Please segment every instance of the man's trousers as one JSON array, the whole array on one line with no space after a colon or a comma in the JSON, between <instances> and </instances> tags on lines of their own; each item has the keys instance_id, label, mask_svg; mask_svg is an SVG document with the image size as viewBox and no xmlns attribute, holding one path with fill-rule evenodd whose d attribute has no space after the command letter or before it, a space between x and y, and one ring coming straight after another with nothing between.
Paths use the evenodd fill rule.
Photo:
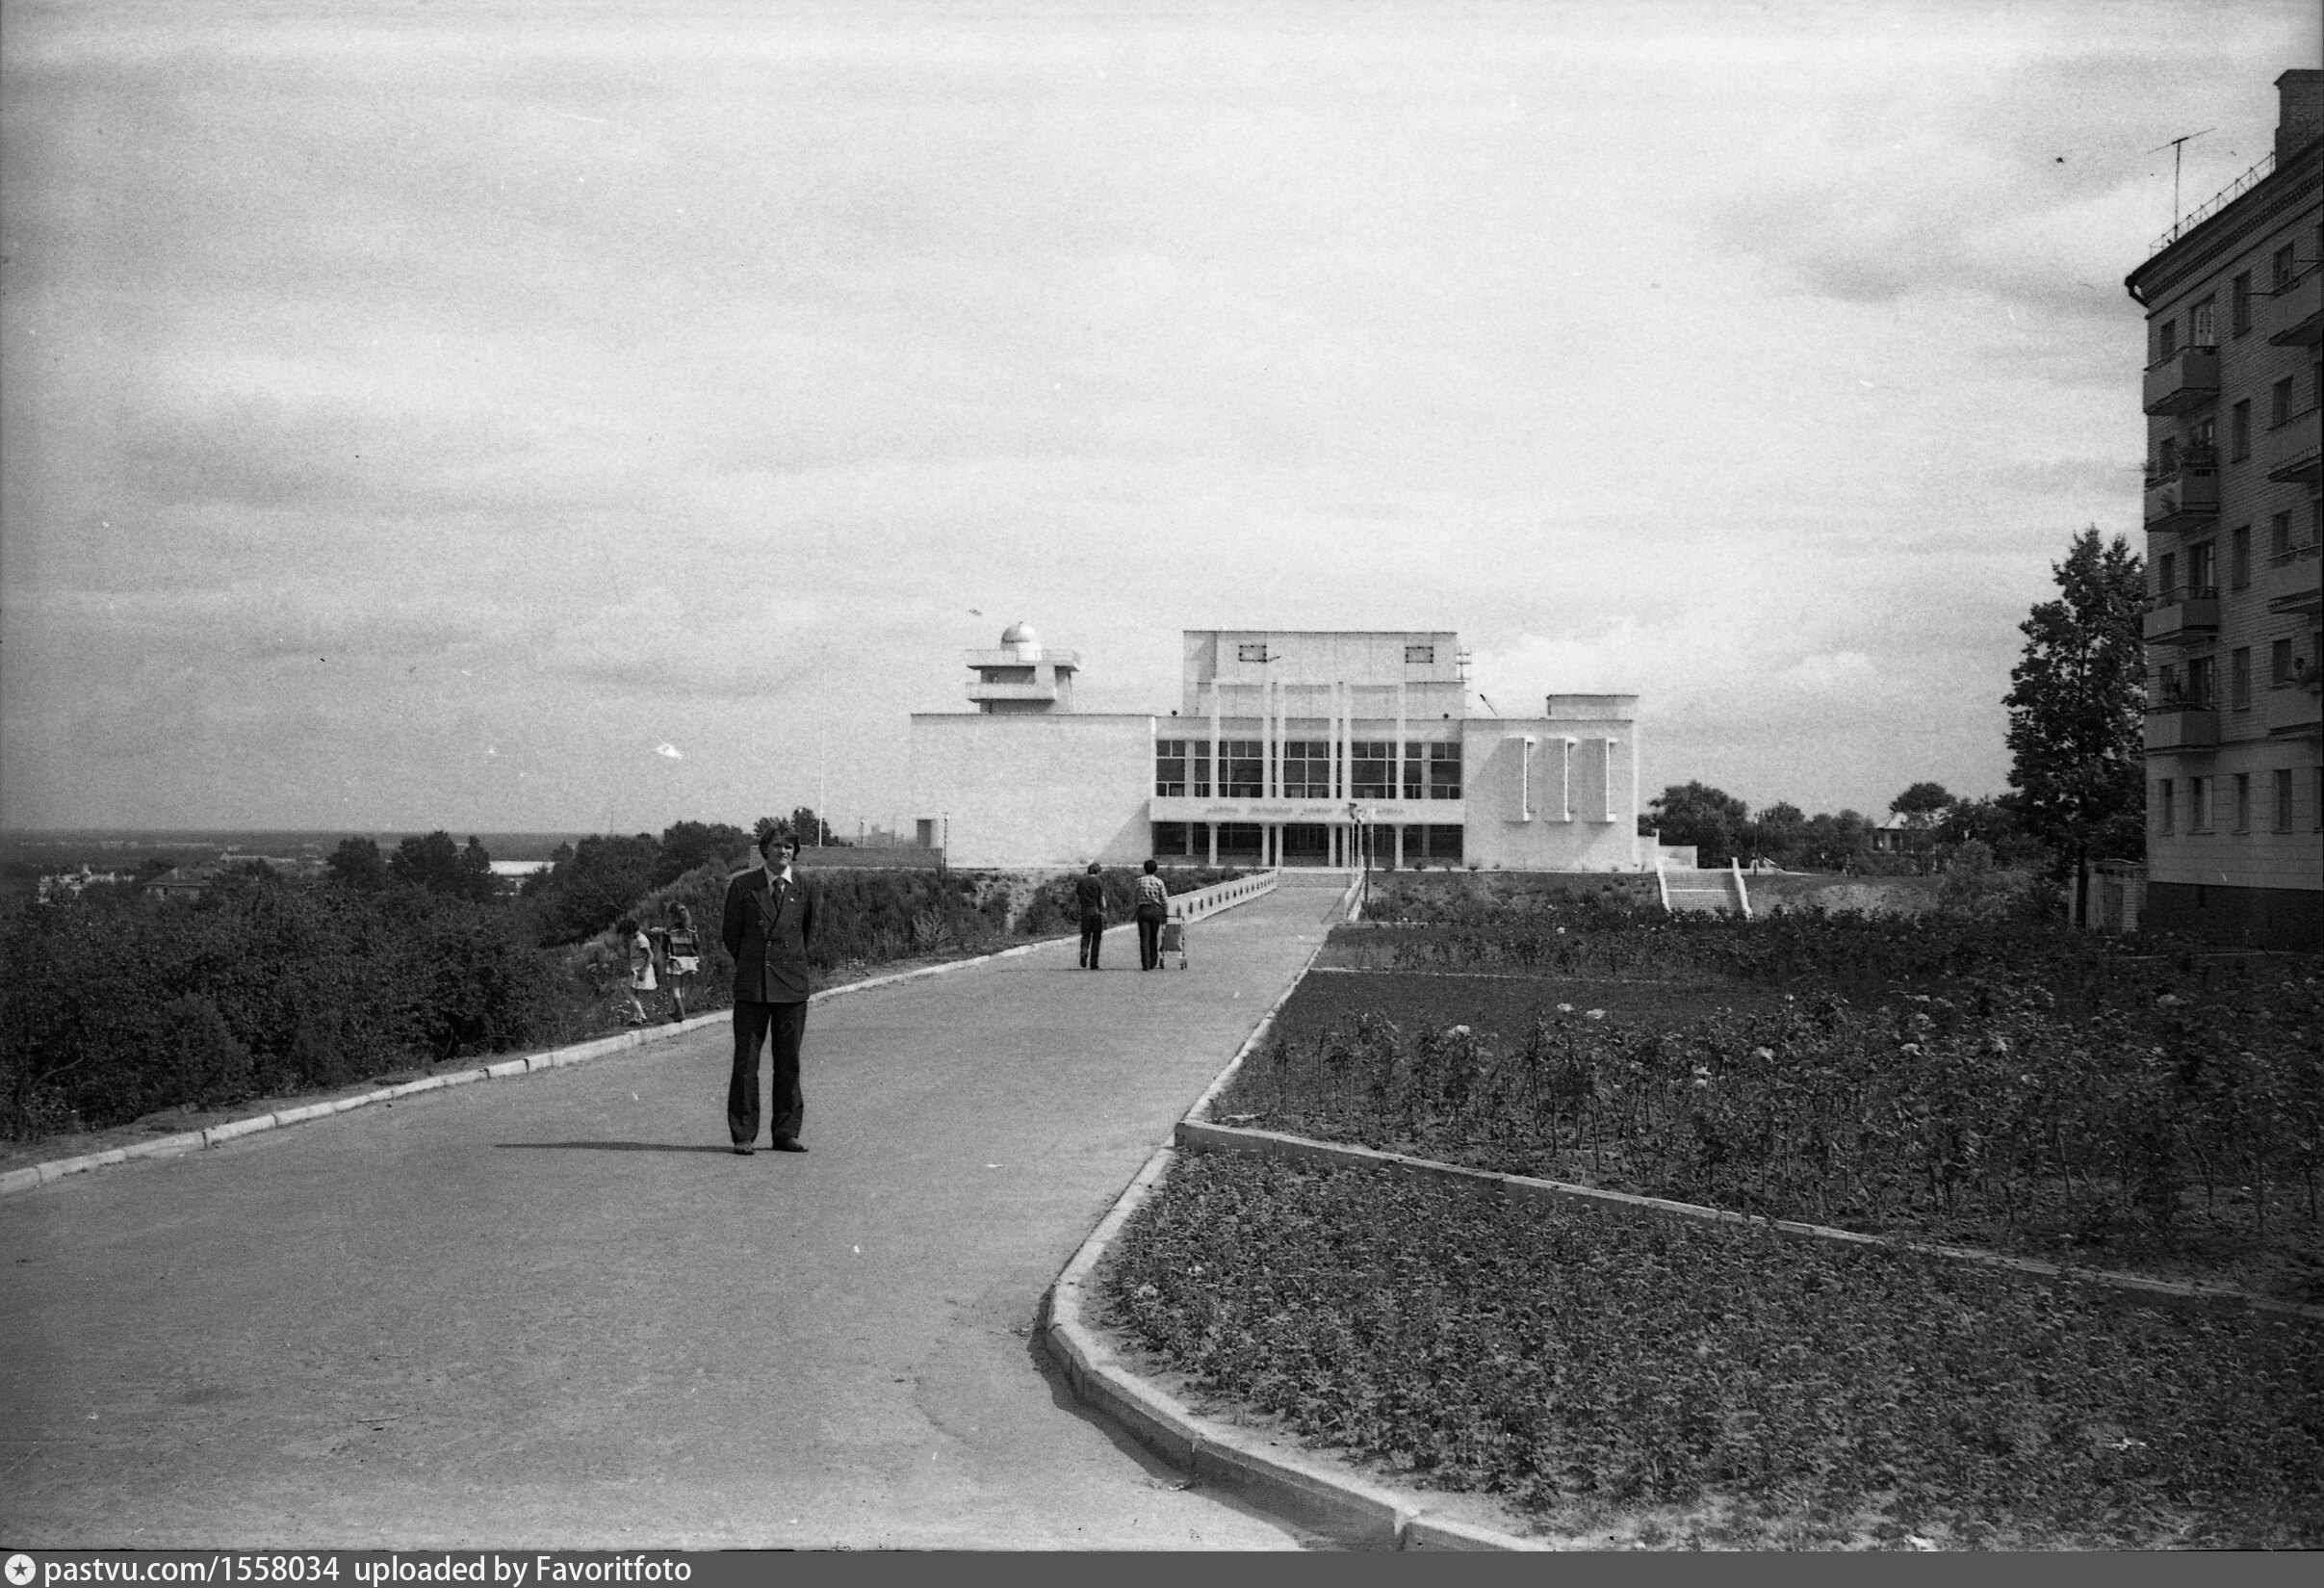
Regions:
<instances>
[{"instance_id":1,"label":"man's trousers","mask_svg":"<svg viewBox=\"0 0 2324 1588\"><path fill-rule=\"evenodd\" d=\"M1159 969L1161 962L1159 945L1161 929L1166 918L1166 906L1155 903L1143 903L1137 906L1135 914L1139 940L1142 970Z\"/></svg>"},{"instance_id":2,"label":"man's trousers","mask_svg":"<svg viewBox=\"0 0 2324 1588\"><path fill-rule=\"evenodd\" d=\"M1094 970L1100 969L1099 962L1105 920L1101 914L1090 912L1080 915L1080 962L1082 967Z\"/></svg>"},{"instance_id":3,"label":"man's trousers","mask_svg":"<svg viewBox=\"0 0 2324 1588\"><path fill-rule=\"evenodd\" d=\"M762 1117L758 1056L762 1038L766 1043L772 1059L769 1109L772 1140L797 1139L803 1124L804 1105L800 1080L800 1056L808 1004L805 1001L781 1003L736 1002L733 1014L734 1054L728 1100L730 1132L735 1146L755 1145Z\"/></svg>"}]
</instances>

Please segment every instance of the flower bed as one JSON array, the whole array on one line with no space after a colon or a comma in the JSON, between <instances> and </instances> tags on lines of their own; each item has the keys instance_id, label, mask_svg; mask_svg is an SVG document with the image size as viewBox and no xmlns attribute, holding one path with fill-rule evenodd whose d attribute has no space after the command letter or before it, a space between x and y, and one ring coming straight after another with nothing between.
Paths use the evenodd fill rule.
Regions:
<instances>
[{"instance_id":1,"label":"flower bed","mask_svg":"<svg viewBox=\"0 0 2324 1588\"><path fill-rule=\"evenodd\" d=\"M2197 1021L2061 1018L2040 989L1974 988L1957 1001L1918 994L1865 1009L1838 998L1723 988L1355 974L1313 976L1286 1005L1277 1037L1250 1058L1214 1106L1216 1119L1499 1170L1602 1185L1751 1212L2235 1285L2296 1300L2324 1300L2316 1186L2324 1140L2324 982L2287 984L2269 1002L2204 1006ZM1721 1007L1737 992L1757 1003Z\"/></svg>"},{"instance_id":2,"label":"flower bed","mask_svg":"<svg viewBox=\"0 0 2324 1588\"><path fill-rule=\"evenodd\" d=\"M2314 1326L2241 1314L2185 1316L2139 1307L2104 1289L2048 1285L1891 1251L1783 1240L1765 1232L1507 1205L1429 1182L1246 1157L1196 1155L1182 1160L1117 1241L1101 1286L1113 1326L1197 1382L1415 1482L1493 1493L1553 1530L1596 1541L1787 1547L1929 1544L2007 1548L2314 1547L2324 1543L2324 1350Z\"/></svg>"}]
</instances>

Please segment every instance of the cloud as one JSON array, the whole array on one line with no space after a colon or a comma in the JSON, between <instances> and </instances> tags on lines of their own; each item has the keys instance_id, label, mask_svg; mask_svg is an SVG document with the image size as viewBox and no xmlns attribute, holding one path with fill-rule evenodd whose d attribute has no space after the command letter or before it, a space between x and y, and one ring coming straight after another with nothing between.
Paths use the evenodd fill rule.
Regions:
<instances>
[{"instance_id":1,"label":"cloud","mask_svg":"<svg viewBox=\"0 0 2324 1588\"><path fill-rule=\"evenodd\" d=\"M1872 658L1861 651L1844 651L1804 657L1773 676L1778 685L1820 695L1863 695L1880 687L1881 679Z\"/></svg>"}]
</instances>

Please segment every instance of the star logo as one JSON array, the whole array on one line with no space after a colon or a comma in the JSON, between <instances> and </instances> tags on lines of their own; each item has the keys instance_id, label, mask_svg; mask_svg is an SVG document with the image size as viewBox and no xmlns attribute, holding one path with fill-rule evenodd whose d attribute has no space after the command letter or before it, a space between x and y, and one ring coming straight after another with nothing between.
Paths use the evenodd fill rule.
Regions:
<instances>
[{"instance_id":1,"label":"star logo","mask_svg":"<svg viewBox=\"0 0 2324 1588\"><path fill-rule=\"evenodd\" d=\"M10 1555L5 1564L6 1580L15 1588L23 1588L32 1582L36 1574L35 1562L27 1555L19 1552Z\"/></svg>"}]
</instances>

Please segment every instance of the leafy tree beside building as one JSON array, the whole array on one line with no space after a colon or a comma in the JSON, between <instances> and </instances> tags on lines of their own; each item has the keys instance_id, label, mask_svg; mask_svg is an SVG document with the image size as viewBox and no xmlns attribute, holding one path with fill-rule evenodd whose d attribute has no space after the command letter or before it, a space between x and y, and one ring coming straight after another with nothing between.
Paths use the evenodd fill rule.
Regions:
<instances>
[{"instance_id":1,"label":"leafy tree beside building","mask_svg":"<svg viewBox=\"0 0 2324 1588\"><path fill-rule=\"evenodd\" d=\"M2019 823L2079 875L2083 863L2105 858L2144 859L2143 718L2146 698L2142 626L2146 586L2142 560L2122 535L2105 543L2094 526L2075 537L2065 560L2053 565L2059 598L2037 604L2021 627L2027 640L2006 697L2013 802Z\"/></svg>"}]
</instances>

